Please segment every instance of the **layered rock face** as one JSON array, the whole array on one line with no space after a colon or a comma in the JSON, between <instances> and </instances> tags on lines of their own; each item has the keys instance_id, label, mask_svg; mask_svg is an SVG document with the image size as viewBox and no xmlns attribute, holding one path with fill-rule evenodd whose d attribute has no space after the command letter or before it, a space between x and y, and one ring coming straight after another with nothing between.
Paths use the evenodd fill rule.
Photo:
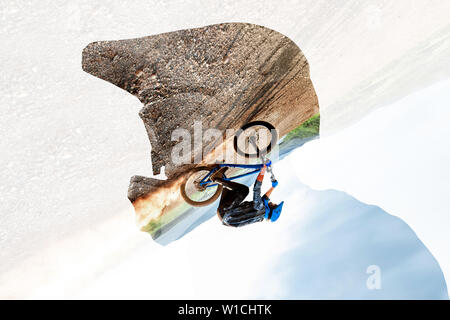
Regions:
<instances>
[{"instance_id":1,"label":"layered rock face","mask_svg":"<svg viewBox=\"0 0 450 320\"><path fill-rule=\"evenodd\" d=\"M249 121L264 120L275 126L281 136L298 126L319 111L318 102L309 74L309 66L306 59L296 44L278 32L261 26L243 23L227 23L127 40L94 42L90 44L83 50L82 61L83 70L95 76L110 82L136 96L144 105L139 114L145 125L152 148L151 153L154 174L159 174L162 165L169 180L165 181L136 176L131 179L128 196L132 202L176 180L196 164L177 166L171 161L171 151L177 141L171 141L171 133L178 128L185 128L193 134L194 122L201 121L204 128L215 128L223 132L227 129L237 129ZM211 149L211 145L206 144L192 155Z\"/></svg>"}]
</instances>

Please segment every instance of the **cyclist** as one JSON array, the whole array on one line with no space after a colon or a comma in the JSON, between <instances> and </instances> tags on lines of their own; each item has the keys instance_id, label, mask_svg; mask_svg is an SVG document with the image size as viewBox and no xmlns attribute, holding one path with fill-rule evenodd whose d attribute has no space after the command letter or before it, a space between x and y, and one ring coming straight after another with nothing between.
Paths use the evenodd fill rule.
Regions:
<instances>
[{"instance_id":1,"label":"cyclist","mask_svg":"<svg viewBox=\"0 0 450 320\"><path fill-rule=\"evenodd\" d=\"M221 168L211 176L211 180L221 183L224 186L217 212L220 219L224 225L235 227L240 227L249 224L262 221L265 219L274 222L279 218L284 202L284 201L277 205L271 202L269 197L274 189L278 184L276 180L272 182L272 186L261 198L261 186L263 181L267 166L264 165L256 179L253 189L253 200L243 202L249 192L249 188L245 185L230 181L223 180L223 173L228 168Z\"/></svg>"}]
</instances>

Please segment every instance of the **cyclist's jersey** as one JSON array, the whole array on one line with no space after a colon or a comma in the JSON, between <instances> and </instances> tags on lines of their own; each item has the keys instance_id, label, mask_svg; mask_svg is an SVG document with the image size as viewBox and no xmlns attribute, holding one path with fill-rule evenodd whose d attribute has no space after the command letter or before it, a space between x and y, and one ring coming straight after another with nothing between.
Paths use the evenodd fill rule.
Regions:
<instances>
[{"instance_id":1,"label":"cyclist's jersey","mask_svg":"<svg viewBox=\"0 0 450 320\"><path fill-rule=\"evenodd\" d=\"M253 223L263 221L265 214L265 207L261 195L261 188L262 182L256 180L253 189L253 201L245 201L234 207L224 210L224 214L222 220L223 224L230 226L239 227Z\"/></svg>"}]
</instances>

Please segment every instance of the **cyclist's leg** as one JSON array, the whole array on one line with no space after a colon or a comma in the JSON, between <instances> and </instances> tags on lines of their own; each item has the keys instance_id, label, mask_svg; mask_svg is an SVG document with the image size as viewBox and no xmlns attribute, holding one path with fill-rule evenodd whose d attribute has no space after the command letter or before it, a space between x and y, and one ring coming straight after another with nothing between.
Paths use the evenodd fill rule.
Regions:
<instances>
[{"instance_id":1,"label":"cyclist's leg","mask_svg":"<svg viewBox=\"0 0 450 320\"><path fill-rule=\"evenodd\" d=\"M257 222L263 221L264 219L264 212L254 210L252 211L243 213L241 212L236 212L230 211L226 212L226 213L222 219L223 223L229 226L235 227L239 227Z\"/></svg>"},{"instance_id":2,"label":"cyclist's leg","mask_svg":"<svg viewBox=\"0 0 450 320\"><path fill-rule=\"evenodd\" d=\"M217 179L225 187L222 192L221 198L219 204L218 211L218 215L222 221L223 215L225 210L229 209L238 205L245 199L249 192L249 188L245 185L236 182L228 181L219 178Z\"/></svg>"},{"instance_id":3,"label":"cyclist's leg","mask_svg":"<svg viewBox=\"0 0 450 320\"><path fill-rule=\"evenodd\" d=\"M218 181L225 187L224 190L227 190L232 191L233 199L233 203L238 204L240 204L246 197L249 193L249 189L246 185L239 183L231 181L229 181L220 178L215 180Z\"/></svg>"}]
</instances>

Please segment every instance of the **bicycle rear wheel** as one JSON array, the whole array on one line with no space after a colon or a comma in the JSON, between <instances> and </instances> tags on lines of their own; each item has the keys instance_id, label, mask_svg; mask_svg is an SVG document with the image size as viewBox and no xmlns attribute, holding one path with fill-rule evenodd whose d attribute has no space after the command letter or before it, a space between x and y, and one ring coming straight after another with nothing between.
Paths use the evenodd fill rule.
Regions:
<instances>
[{"instance_id":1,"label":"bicycle rear wheel","mask_svg":"<svg viewBox=\"0 0 450 320\"><path fill-rule=\"evenodd\" d=\"M210 181L205 185L199 185L200 181L208 175L213 168L213 167L202 166L194 169L189 176L183 183L180 187L180 191L181 195L186 202L191 205L199 207L201 206L205 206L214 202L220 195L223 189L222 185Z\"/></svg>"},{"instance_id":2,"label":"bicycle rear wheel","mask_svg":"<svg viewBox=\"0 0 450 320\"><path fill-rule=\"evenodd\" d=\"M263 121L254 121L246 124L238 130L234 138L234 149L238 154L247 158L258 158L262 155L265 155L269 153L274 145L276 145L278 138L277 132L274 127L274 126L267 122ZM250 141L251 136L255 138L256 148Z\"/></svg>"}]
</instances>

